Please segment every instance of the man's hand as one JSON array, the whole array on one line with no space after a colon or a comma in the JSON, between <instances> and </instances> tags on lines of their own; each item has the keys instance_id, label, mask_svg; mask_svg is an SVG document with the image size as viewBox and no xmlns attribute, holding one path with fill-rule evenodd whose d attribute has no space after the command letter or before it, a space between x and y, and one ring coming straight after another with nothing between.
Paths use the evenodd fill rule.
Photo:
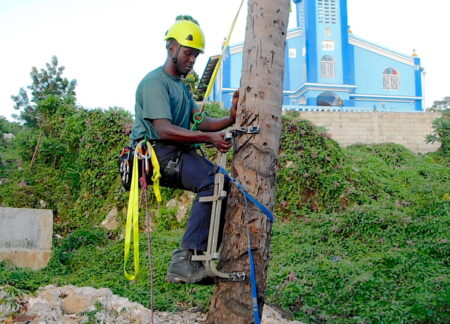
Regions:
<instances>
[{"instance_id":1,"label":"man's hand","mask_svg":"<svg viewBox=\"0 0 450 324\"><path fill-rule=\"evenodd\" d=\"M233 124L236 119L237 111L237 107L239 99L239 90L236 90L233 95L232 101L232 105L230 111L230 117L233 121Z\"/></svg>"},{"instance_id":2,"label":"man's hand","mask_svg":"<svg viewBox=\"0 0 450 324\"><path fill-rule=\"evenodd\" d=\"M210 137L209 142L221 152L224 153L228 151L232 144L231 141L224 140L225 132L221 131L219 132L213 132L207 133Z\"/></svg>"},{"instance_id":3,"label":"man's hand","mask_svg":"<svg viewBox=\"0 0 450 324\"><path fill-rule=\"evenodd\" d=\"M181 143L210 143L220 151L223 152L227 152L233 143L224 139L225 133L224 131L215 131L209 132L195 131L191 131L172 124L170 120L166 119L156 119L152 121L154 126L161 140L165 140L170 141Z\"/></svg>"}]
</instances>

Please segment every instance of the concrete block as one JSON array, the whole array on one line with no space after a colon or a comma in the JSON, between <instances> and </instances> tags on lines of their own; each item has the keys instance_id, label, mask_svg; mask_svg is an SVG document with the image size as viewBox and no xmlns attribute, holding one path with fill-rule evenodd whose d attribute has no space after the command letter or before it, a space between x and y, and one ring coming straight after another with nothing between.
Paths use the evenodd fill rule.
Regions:
<instances>
[{"instance_id":1,"label":"concrete block","mask_svg":"<svg viewBox=\"0 0 450 324\"><path fill-rule=\"evenodd\" d=\"M16 208L0 207L0 260L8 260L13 264L19 267L25 267L37 270L46 266L51 256L53 225L53 214L51 210L39 209Z\"/></svg>"}]
</instances>

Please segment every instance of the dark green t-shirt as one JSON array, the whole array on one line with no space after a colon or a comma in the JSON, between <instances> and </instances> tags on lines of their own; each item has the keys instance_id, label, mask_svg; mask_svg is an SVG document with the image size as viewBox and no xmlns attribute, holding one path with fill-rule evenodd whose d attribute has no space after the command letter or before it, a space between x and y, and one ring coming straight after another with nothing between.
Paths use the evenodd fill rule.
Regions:
<instances>
[{"instance_id":1,"label":"dark green t-shirt","mask_svg":"<svg viewBox=\"0 0 450 324\"><path fill-rule=\"evenodd\" d=\"M135 119L130 136L134 141L146 137L149 139L158 139L159 137L152 123L153 119L170 119L171 123L182 128L189 129L193 109L197 109L197 105L189 89L181 80L166 73L164 67L160 67L147 74L138 86L136 93L135 114Z\"/></svg>"}]
</instances>

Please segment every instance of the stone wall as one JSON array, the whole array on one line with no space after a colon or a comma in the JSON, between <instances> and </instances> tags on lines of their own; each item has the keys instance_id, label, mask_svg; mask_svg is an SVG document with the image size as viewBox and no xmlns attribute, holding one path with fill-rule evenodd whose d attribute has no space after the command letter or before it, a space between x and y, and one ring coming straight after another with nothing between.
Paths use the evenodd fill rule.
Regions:
<instances>
[{"instance_id":1,"label":"stone wall","mask_svg":"<svg viewBox=\"0 0 450 324\"><path fill-rule=\"evenodd\" d=\"M430 144L425 143L425 136L432 133L432 121L442 115L440 113L432 112L403 113L387 112L350 112L328 111L316 111L312 112L300 112L300 118L308 120L317 126L322 126L326 128L331 137L343 146L347 146L358 143L363 143L367 144L391 142L403 145L416 153L424 153L436 151L440 147L440 143Z\"/></svg>"},{"instance_id":2,"label":"stone wall","mask_svg":"<svg viewBox=\"0 0 450 324\"><path fill-rule=\"evenodd\" d=\"M12 208L0 207L0 260L8 260L13 264L19 267L25 267L33 269L40 269L46 266L51 256L53 224L53 215L52 210L19 208Z\"/></svg>"}]
</instances>

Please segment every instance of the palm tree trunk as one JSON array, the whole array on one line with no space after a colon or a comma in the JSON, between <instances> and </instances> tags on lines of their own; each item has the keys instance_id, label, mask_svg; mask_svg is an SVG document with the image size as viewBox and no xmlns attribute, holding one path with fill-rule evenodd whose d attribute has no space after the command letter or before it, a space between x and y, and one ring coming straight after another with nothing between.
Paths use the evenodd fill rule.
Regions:
<instances>
[{"instance_id":1,"label":"palm tree trunk","mask_svg":"<svg viewBox=\"0 0 450 324\"><path fill-rule=\"evenodd\" d=\"M281 116L282 110L284 65L286 36L289 13L289 0L249 0L246 33L243 51L243 65L238 116L236 125L243 126L259 125L262 129L258 135L244 135L236 139L232 174L246 189L251 194L270 210L274 208L275 179L281 130ZM264 304L271 232L271 224L265 215L250 203L246 210L242 194L233 186L229 194L220 267L223 272L236 272L243 271L249 274L249 257L247 251L246 216L249 221L250 237L253 257L255 262L257 279L259 316L261 317ZM248 280L244 282L220 282L216 285L206 323L253 323L252 301L250 284Z\"/></svg>"}]
</instances>

